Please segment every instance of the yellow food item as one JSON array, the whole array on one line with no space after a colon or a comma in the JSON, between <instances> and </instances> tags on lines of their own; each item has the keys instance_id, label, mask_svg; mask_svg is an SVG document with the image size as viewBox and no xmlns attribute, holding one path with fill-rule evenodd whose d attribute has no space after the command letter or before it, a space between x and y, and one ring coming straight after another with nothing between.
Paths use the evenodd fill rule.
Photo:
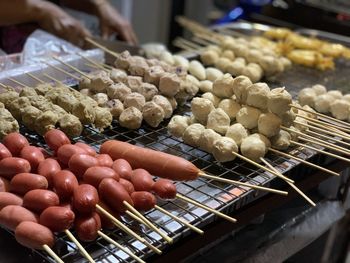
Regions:
<instances>
[{"instance_id":1,"label":"yellow food item","mask_svg":"<svg viewBox=\"0 0 350 263\"><path fill-rule=\"evenodd\" d=\"M292 33L292 31L286 28L272 28L264 33L264 37L265 36L268 38L280 40L285 39L288 35Z\"/></svg>"}]
</instances>

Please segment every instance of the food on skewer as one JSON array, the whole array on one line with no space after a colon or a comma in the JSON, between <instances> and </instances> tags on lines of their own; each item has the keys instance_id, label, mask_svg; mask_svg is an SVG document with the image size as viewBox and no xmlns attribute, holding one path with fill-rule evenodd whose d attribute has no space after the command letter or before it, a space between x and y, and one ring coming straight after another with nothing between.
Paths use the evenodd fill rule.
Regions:
<instances>
[{"instance_id":1,"label":"food on skewer","mask_svg":"<svg viewBox=\"0 0 350 263\"><path fill-rule=\"evenodd\" d=\"M23 200L21 197L9 192L0 192L0 210L7 206L11 205L18 206L22 206L23 204Z\"/></svg>"},{"instance_id":2,"label":"food on skewer","mask_svg":"<svg viewBox=\"0 0 350 263\"><path fill-rule=\"evenodd\" d=\"M32 249L37 249L42 250L44 245L46 245L50 247L53 247L55 240L54 236L50 229L36 222L32 222L28 220L22 222L16 227L15 232L15 237L17 241L17 242L26 247L28 247Z\"/></svg>"},{"instance_id":3,"label":"food on skewer","mask_svg":"<svg viewBox=\"0 0 350 263\"><path fill-rule=\"evenodd\" d=\"M38 223L39 219L38 215L23 207L18 205L8 205L1 209L0 214L0 224L8 229L14 231L19 224L25 221L28 221Z\"/></svg>"}]
</instances>

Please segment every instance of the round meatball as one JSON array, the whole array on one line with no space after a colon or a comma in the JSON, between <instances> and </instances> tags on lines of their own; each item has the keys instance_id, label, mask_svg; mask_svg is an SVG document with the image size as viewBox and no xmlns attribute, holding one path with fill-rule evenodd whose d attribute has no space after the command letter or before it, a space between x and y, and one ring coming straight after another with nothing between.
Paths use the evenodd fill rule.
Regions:
<instances>
[{"instance_id":1,"label":"round meatball","mask_svg":"<svg viewBox=\"0 0 350 263\"><path fill-rule=\"evenodd\" d=\"M112 68L109 74L109 77L116 83L120 82L125 83L126 83L127 79L127 75L125 71L120 69Z\"/></svg>"},{"instance_id":2,"label":"round meatball","mask_svg":"<svg viewBox=\"0 0 350 263\"><path fill-rule=\"evenodd\" d=\"M143 82L142 83L142 78L139 76L127 76L126 82L125 83L128 88L130 88L131 92L139 92L140 90L140 88Z\"/></svg>"},{"instance_id":3,"label":"round meatball","mask_svg":"<svg viewBox=\"0 0 350 263\"><path fill-rule=\"evenodd\" d=\"M228 66L233 62L229 59L224 57L221 57L216 61L215 66L216 68L224 72L228 72L227 71Z\"/></svg>"},{"instance_id":4,"label":"round meatball","mask_svg":"<svg viewBox=\"0 0 350 263\"><path fill-rule=\"evenodd\" d=\"M346 120L349 118L350 114L350 103L344 100L338 99L337 98L330 106L330 111L333 116L334 117L340 120Z\"/></svg>"},{"instance_id":5,"label":"round meatball","mask_svg":"<svg viewBox=\"0 0 350 263\"><path fill-rule=\"evenodd\" d=\"M199 90L204 93L207 92L212 92L213 90L213 82L208 80L203 80L205 81L201 81L199 86Z\"/></svg>"},{"instance_id":6,"label":"round meatball","mask_svg":"<svg viewBox=\"0 0 350 263\"><path fill-rule=\"evenodd\" d=\"M174 66L179 66L183 68L184 70L188 71L189 65L189 60L186 58L182 56L178 55L174 55L172 56L174 61Z\"/></svg>"},{"instance_id":7,"label":"round meatball","mask_svg":"<svg viewBox=\"0 0 350 263\"><path fill-rule=\"evenodd\" d=\"M86 89L90 90L91 88L91 80L89 78L82 76L79 81L79 88L80 90L85 89ZM40 94L43 95L45 94Z\"/></svg>"},{"instance_id":8,"label":"round meatball","mask_svg":"<svg viewBox=\"0 0 350 263\"><path fill-rule=\"evenodd\" d=\"M327 94L331 96L336 100L337 99L341 99L343 96L342 92L338 90L331 90L330 92L329 90ZM311 106L310 104L309 106Z\"/></svg>"},{"instance_id":9,"label":"round meatball","mask_svg":"<svg viewBox=\"0 0 350 263\"><path fill-rule=\"evenodd\" d=\"M205 80L206 78L206 73L205 69L202 64L198 61L197 60L193 60L191 61L190 61L188 70L190 74L197 78L199 80Z\"/></svg>"},{"instance_id":10,"label":"round meatball","mask_svg":"<svg viewBox=\"0 0 350 263\"><path fill-rule=\"evenodd\" d=\"M235 119L238 112L241 108L240 104L235 101L236 100L230 99L224 99L219 103L218 108L220 108L225 111L225 113L229 116L231 120L233 120Z\"/></svg>"},{"instance_id":11,"label":"round meatball","mask_svg":"<svg viewBox=\"0 0 350 263\"><path fill-rule=\"evenodd\" d=\"M267 99L268 97L267 104L268 108L271 112L280 116L284 114L286 112L290 110L290 105L292 102L292 97L289 92L286 91L284 87L282 88L276 88L271 90L268 94Z\"/></svg>"},{"instance_id":12,"label":"round meatball","mask_svg":"<svg viewBox=\"0 0 350 263\"><path fill-rule=\"evenodd\" d=\"M167 127L170 134L176 137L182 137L187 127L189 126L188 120L189 119L185 116L176 115L172 117Z\"/></svg>"},{"instance_id":13,"label":"round meatball","mask_svg":"<svg viewBox=\"0 0 350 263\"><path fill-rule=\"evenodd\" d=\"M291 110L288 111L281 115L282 125L286 127L288 127L292 126L294 121L296 117L295 113Z\"/></svg>"},{"instance_id":14,"label":"round meatball","mask_svg":"<svg viewBox=\"0 0 350 263\"><path fill-rule=\"evenodd\" d=\"M249 136L256 137L257 137L264 142L266 149L265 153L267 153L268 149L271 147L271 143L269 139L265 136L259 133L254 133Z\"/></svg>"},{"instance_id":15,"label":"round meatball","mask_svg":"<svg viewBox=\"0 0 350 263\"><path fill-rule=\"evenodd\" d=\"M158 90L156 86L152 84L146 83L142 83L140 87L139 93L143 95L146 101L148 101L152 100L153 97L158 94Z\"/></svg>"},{"instance_id":16,"label":"round meatball","mask_svg":"<svg viewBox=\"0 0 350 263\"><path fill-rule=\"evenodd\" d=\"M213 104L210 100L202 98L194 98L191 102L191 109L192 113L197 120L201 123L205 125L207 124L207 122L208 116L211 111L215 109L214 105Z\"/></svg>"},{"instance_id":17,"label":"round meatball","mask_svg":"<svg viewBox=\"0 0 350 263\"><path fill-rule=\"evenodd\" d=\"M174 59L172 54L168 51L165 50L161 52L159 58L160 60L165 62L170 65L174 65Z\"/></svg>"},{"instance_id":18,"label":"round meatball","mask_svg":"<svg viewBox=\"0 0 350 263\"><path fill-rule=\"evenodd\" d=\"M129 52L127 50L117 55L116 60L114 63L114 64L116 67L117 68L127 70L130 64L132 57Z\"/></svg>"},{"instance_id":19,"label":"round meatball","mask_svg":"<svg viewBox=\"0 0 350 263\"><path fill-rule=\"evenodd\" d=\"M159 105L152 101L148 101L144 106L142 110L143 117L146 122L147 123L152 127L158 127L160 123L164 120L165 114L163 108L159 106Z\"/></svg>"},{"instance_id":20,"label":"round meatball","mask_svg":"<svg viewBox=\"0 0 350 263\"><path fill-rule=\"evenodd\" d=\"M100 74L96 75L93 75L91 79L90 88L93 92L105 92L108 86L112 85L114 83L107 74Z\"/></svg>"},{"instance_id":21,"label":"round meatball","mask_svg":"<svg viewBox=\"0 0 350 263\"><path fill-rule=\"evenodd\" d=\"M173 108L168 98L165 97L161 95L155 95L152 99L153 103L154 102L162 108L164 112L164 118L167 119L171 117L173 112Z\"/></svg>"},{"instance_id":22,"label":"round meatball","mask_svg":"<svg viewBox=\"0 0 350 263\"><path fill-rule=\"evenodd\" d=\"M83 127L79 119L75 116L71 114L67 114L63 116L58 120L58 121L60 128L66 135L72 138L79 136L82 133Z\"/></svg>"},{"instance_id":23,"label":"round meatball","mask_svg":"<svg viewBox=\"0 0 350 263\"><path fill-rule=\"evenodd\" d=\"M331 95L327 94L323 94L318 96L317 96L314 101L314 107L316 110L317 111L321 113L326 113L330 112L330 106L332 102L333 104L334 99Z\"/></svg>"},{"instance_id":24,"label":"round meatball","mask_svg":"<svg viewBox=\"0 0 350 263\"><path fill-rule=\"evenodd\" d=\"M224 74L223 72L218 69L212 67L208 67L207 69L206 67L206 74L207 80L211 80L209 81L213 82L217 79L223 76Z\"/></svg>"},{"instance_id":25,"label":"round meatball","mask_svg":"<svg viewBox=\"0 0 350 263\"><path fill-rule=\"evenodd\" d=\"M19 97L19 94L17 92L13 91L8 91L0 93L0 102L2 102L7 108L9 104L10 105L13 100Z\"/></svg>"},{"instance_id":26,"label":"round meatball","mask_svg":"<svg viewBox=\"0 0 350 263\"><path fill-rule=\"evenodd\" d=\"M256 162L261 162L260 158L265 156L266 151L266 147L265 144L259 137L250 135L244 139L243 139L240 147L242 155Z\"/></svg>"},{"instance_id":27,"label":"round meatball","mask_svg":"<svg viewBox=\"0 0 350 263\"><path fill-rule=\"evenodd\" d=\"M294 122L295 129L296 127L299 131L304 132L308 130L308 127L304 125L308 125L308 124L307 120L301 117L296 117L295 120L295 124Z\"/></svg>"},{"instance_id":28,"label":"round meatball","mask_svg":"<svg viewBox=\"0 0 350 263\"><path fill-rule=\"evenodd\" d=\"M238 103L245 104L246 104L247 97L248 93L248 89L252 84L251 80L248 77L244 76L239 76L235 78L234 79L232 84L233 86L233 91L236 97Z\"/></svg>"},{"instance_id":29,"label":"round meatball","mask_svg":"<svg viewBox=\"0 0 350 263\"><path fill-rule=\"evenodd\" d=\"M144 57L134 56L129 63L129 65L128 70L130 74L135 76L139 76L143 77L145 73L148 69L149 67Z\"/></svg>"},{"instance_id":30,"label":"round meatball","mask_svg":"<svg viewBox=\"0 0 350 263\"><path fill-rule=\"evenodd\" d=\"M10 104L5 107L10 111L14 118L20 121L22 118L22 113L24 108L31 105L30 100L26 97L19 97L15 99L10 103Z\"/></svg>"},{"instance_id":31,"label":"round meatball","mask_svg":"<svg viewBox=\"0 0 350 263\"><path fill-rule=\"evenodd\" d=\"M283 66L278 59L272 56L268 55L264 56L257 62L262 68L264 72L264 73L267 77L278 74L279 73L283 71Z\"/></svg>"},{"instance_id":32,"label":"round meatball","mask_svg":"<svg viewBox=\"0 0 350 263\"><path fill-rule=\"evenodd\" d=\"M205 99L207 99L211 101L213 103L214 107L218 107L219 104L221 100L220 98L216 96L211 92L207 92L203 94L202 95L201 97Z\"/></svg>"},{"instance_id":33,"label":"round meatball","mask_svg":"<svg viewBox=\"0 0 350 263\"><path fill-rule=\"evenodd\" d=\"M233 93L233 79L231 75L229 74L224 74L223 77L216 79L213 84L213 94L221 98L228 98L232 97Z\"/></svg>"},{"instance_id":34,"label":"round meatball","mask_svg":"<svg viewBox=\"0 0 350 263\"><path fill-rule=\"evenodd\" d=\"M183 139L185 143L195 147L199 147L199 143L202 132L204 132L205 128L204 126L198 123L194 123L194 124L189 125L185 130L183 134Z\"/></svg>"},{"instance_id":35,"label":"round meatball","mask_svg":"<svg viewBox=\"0 0 350 263\"><path fill-rule=\"evenodd\" d=\"M123 102L126 96L131 93L131 89L128 87L123 83L116 83L107 87L107 94L110 100L111 99L118 99Z\"/></svg>"},{"instance_id":36,"label":"round meatball","mask_svg":"<svg viewBox=\"0 0 350 263\"><path fill-rule=\"evenodd\" d=\"M301 90L298 95L298 99L301 106L308 105L314 108L315 106L316 92L311 88L305 88Z\"/></svg>"},{"instance_id":37,"label":"round meatball","mask_svg":"<svg viewBox=\"0 0 350 263\"><path fill-rule=\"evenodd\" d=\"M238 57L240 58L237 58L232 62L225 68L227 72L234 76L237 76L242 75L243 71L244 70L246 66L246 62L244 58Z\"/></svg>"},{"instance_id":38,"label":"round meatball","mask_svg":"<svg viewBox=\"0 0 350 263\"><path fill-rule=\"evenodd\" d=\"M236 116L236 119L238 123L242 124L245 128L250 129L252 129L258 126L258 120L261 114L261 112L260 110L253 107L247 106L243 106L238 112Z\"/></svg>"},{"instance_id":39,"label":"round meatball","mask_svg":"<svg viewBox=\"0 0 350 263\"><path fill-rule=\"evenodd\" d=\"M200 58L204 65L212 65L216 64L219 58L219 54L214 50L205 50L200 54Z\"/></svg>"},{"instance_id":40,"label":"round meatball","mask_svg":"<svg viewBox=\"0 0 350 263\"><path fill-rule=\"evenodd\" d=\"M317 96L324 94L328 93L327 92L327 91L326 87L320 84L315 84L317 85L314 85L311 87L315 92Z\"/></svg>"},{"instance_id":41,"label":"round meatball","mask_svg":"<svg viewBox=\"0 0 350 263\"><path fill-rule=\"evenodd\" d=\"M158 86L159 86L159 82L161 77L164 73L164 71L162 67L160 66L152 66L145 72L144 77L144 81L151 84Z\"/></svg>"},{"instance_id":42,"label":"round meatball","mask_svg":"<svg viewBox=\"0 0 350 263\"><path fill-rule=\"evenodd\" d=\"M233 61L235 58L235 56L232 50L224 50L221 55L221 57L227 58L231 61Z\"/></svg>"},{"instance_id":43,"label":"round meatball","mask_svg":"<svg viewBox=\"0 0 350 263\"><path fill-rule=\"evenodd\" d=\"M340 99L350 102L350 94L347 94L345 95Z\"/></svg>"},{"instance_id":44,"label":"round meatball","mask_svg":"<svg viewBox=\"0 0 350 263\"><path fill-rule=\"evenodd\" d=\"M124 110L123 110L119 117L119 122L121 126L130 129L136 129L140 128L142 121L142 115L141 111L134 107L130 107Z\"/></svg>"},{"instance_id":45,"label":"round meatball","mask_svg":"<svg viewBox=\"0 0 350 263\"><path fill-rule=\"evenodd\" d=\"M54 129L57 123L59 118L57 114L51 111L44 111L38 116L34 125L35 127L35 131L41 135L44 135L48 130L53 129Z\"/></svg>"},{"instance_id":46,"label":"round meatball","mask_svg":"<svg viewBox=\"0 0 350 263\"><path fill-rule=\"evenodd\" d=\"M220 108L218 108L211 111L208 116L207 123L207 128L212 129L217 132L223 135L225 134L227 130L230 125L230 118L225 112L225 111Z\"/></svg>"},{"instance_id":47,"label":"round meatball","mask_svg":"<svg viewBox=\"0 0 350 263\"><path fill-rule=\"evenodd\" d=\"M203 150L209 153L212 153L213 149L214 143L217 139L221 138L221 135L211 129L205 129L201 134L199 141L199 147Z\"/></svg>"},{"instance_id":48,"label":"round meatball","mask_svg":"<svg viewBox=\"0 0 350 263\"><path fill-rule=\"evenodd\" d=\"M265 83L255 83L248 88L247 93L247 105L255 107L263 110L267 109L267 105L268 95L270 91L269 86Z\"/></svg>"},{"instance_id":49,"label":"round meatball","mask_svg":"<svg viewBox=\"0 0 350 263\"><path fill-rule=\"evenodd\" d=\"M172 97L176 95L179 92L180 88L180 84L181 80L180 79L176 74L172 73L164 73L161 77L159 83L159 89L161 93L162 94L166 96Z\"/></svg>"},{"instance_id":50,"label":"round meatball","mask_svg":"<svg viewBox=\"0 0 350 263\"><path fill-rule=\"evenodd\" d=\"M35 130L35 123L38 117L41 115L42 111L32 106L28 106L23 109L22 120L23 124L29 129L31 130Z\"/></svg>"},{"instance_id":51,"label":"round meatball","mask_svg":"<svg viewBox=\"0 0 350 263\"><path fill-rule=\"evenodd\" d=\"M95 110L95 108L86 100L82 100L75 104L72 111L72 113L77 117L78 117L82 124L90 124L94 123L96 115Z\"/></svg>"},{"instance_id":52,"label":"round meatball","mask_svg":"<svg viewBox=\"0 0 350 263\"><path fill-rule=\"evenodd\" d=\"M290 145L291 135L287 132L283 130L280 130L278 134L271 138L271 140L272 148L280 150L286 150L288 149Z\"/></svg>"},{"instance_id":53,"label":"round meatball","mask_svg":"<svg viewBox=\"0 0 350 263\"><path fill-rule=\"evenodd\" d=\"M281 120L276 114L272 113L262 113L259 118L258 121L258 130L259 132L267 137L271 137L276 135L279 133L282 122Z\"/></svg>"},{"instance_id":54,"label":"round meatball","mask_svg":"<svg viewBox=\"0 0 350 263\"><path fill-rule=\"evenodd\" d=\"M240 146L243 139L247 137L249 134L248 130L241 124L240 123L236 123L232 125L227 129L225 136L230 138L234 140L238 146Z\"/></svg>"},{"instance_id":55,"label":"round meatball","mask_svg":"<svg viewBox=\"0 0 350 263\"><path fill-rule=\"evenodd\" d=\"M226 162L234 160L236 157L236 155L232 153L238 153L238 147L235 141L232 139L228 137L222 137L218 139L214 142L214 143L212 152L215 159L220 162Z\"/></svg>"},{"instance_id":56,"label":"round meatball","mask_svg":"<svg viewBox=\"0 0 350 263\"><path fill-rule=\"evenodd\" d=\"M95 110L95 114L96 114L95 118L94 125L97 129L102 130L105 128L110 127L113 120L113 117L108 108L96 107Z\"/></svg>"},{"instance_id":57,"label":"round meatball","mask_svg":"<svg viewBox=\"0 0 350 263\"><path fill-rule=\"evenodd\" d=\"M109 99L108 100L108 95L105 93L97 93L93 95L92 98L97 102L98 106L103 107L105 106Z\"/></svg>"},{"instance_id":58,"label":"round meatball","mask_svg":"<svg viewBox=\"0 0 350 263\"><path fill-rule=\"evenodd\" d=\"M254 63L250 63L245 67L244 67L241 73L242 75L246 76L254 83L260 81L263 76L263 70L260 66L259 64Z\"/></svg>"},{"instance_id":59,"label":"round meatball","mask_svg":"<svg viewBox=\"0 0 350 263\"><path fill-rule=\"evenodd\" d=\"M20 92L19 95L19 96L24 97L30 96L34 96L38 95L35 89L34 89L30 87L23 87Z\"/></svg>"},{"instance_id":60,"label":"round meatball","mask_svg":"<svg viewBox=\"0 0 350 263\"><path fill-rule=\"evenodd\" d=\"M138 93L134 92L127 95L124 100L124 106L125 108L132 107L132 106L140 110L141 111L146 102L145 97Z\"/></svg>"},{"instance_id":61,"label":"round meatball","mask_svg":"<svg viewBox=\"0 0 350 263\"><path fill-rule=\"evenodd\" d=\"M120 115L124 109L124 105L123 104L120 100L116 99L111 99L113 100L109 100L106 105L109 109L111 114L112 114L113 118L118 119Z\"/></svg>"},{"instance_id":62,"label":"round meatball","mask_svg":"<svg viewBox=\"0 0 350 263\"><path fill-rule=\"evenodd\" d=\"M36 93L40 95L44 95L48 92L54 88L55 87L53 87L48 83L41 83L37 85L36 85L34 89L35 89Z\"/></svg>"}]
</instances>

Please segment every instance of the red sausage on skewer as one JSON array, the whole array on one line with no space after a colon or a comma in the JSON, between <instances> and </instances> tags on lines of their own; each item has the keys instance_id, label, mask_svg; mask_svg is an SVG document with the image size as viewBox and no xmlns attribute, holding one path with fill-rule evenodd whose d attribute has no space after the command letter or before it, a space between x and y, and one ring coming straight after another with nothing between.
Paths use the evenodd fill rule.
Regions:
<instances>
[{"instance_id":1,"label":"red sausage on skewer","mask_svg":"<svg viewBox=\"0 0 350 263\"><path fill-rule=\"evenodd\" d=\"M28 192L24 195L23 200L23 206L30 210L35 212L40 213L47 208L51 206L58 206L59 204L59 198L57 194L49 190L37 189Z\"/></svg>"},{"instance_id":2,"label":"red sausage on skewer","mask_svg":"<svg viewBox=\"0 0 350 263\"><path fill-rule=\"evenodd\" d=\"M156 193L156 195L163 199L173 199L176 197L176 193L177 193L176 187L173 183L173 182L167 179L161 179L163 178L159 179L154 183L152 190Z\"/></svg>"},{"instance_id":3,"label":"red sausage on skewer","mask_svg":"<svg viewBox=\"0 0 350 263\"><path fill-rule=\"evenodd\" d=\"M75 210L81 213L91 213L96 210L95 209L99 201L99 197L96 188L91 185L87 184L82 184L75 188L75 189L73 193L73 204L74 210Z\"/></svg>"},{"instance_id":4,"label":"red sausage on skewer","mask_svg":"<svg viewBox=\"0 0 350 263\"><path fill-rule=\"evenodd\" d=\"M133 185L136 191L151 191L154 183L153 179L150 173L144 169L139 168L134 170L133 171L131 178L131 182Z\"/></svg>"},{"instance_id":5,"label":"red sausage on skewer","mask_svg":"<svg viewBox=\"0 0 350 263\"><path fill-rule=\"evenodd\" d=\"M32 170L31 169L30 163L26 160L21 158L15 157L8 157L0 161L0 176L4 177L7 179L12 179L16 174L21 173L28 173Z\"/></svg>"},{"instance_id":6,"label":"red sausage on skewer","mask_svg":"<svg viewBox=\"0 0 350 263\"><path fill-rule=\"evenodd\" d=\"M79 215L76 219L74 225L78 238L83 241L86 242L94 241L98 236L98 232L101 228L101 220L99 214L95 212L91 213L93 214L83 215Z\"/></svg>"},{"instance_id":7,"label":"red sausage on skewer","mask_svg":"<svg viewBox=\"0 0 350 263\"><path fill-rule=\"evenodd\" d=\"M73 211L68 208L64 207L56 206L51 206L46 209L41 213L39 221L40 223L41 224L49 228L51 231L56 232L61 232L65 230L70 229L75 219L75 215Z\"/></svg>"},{"instance_id":8,"label":"red sausage on skewer","mask_svg":"<svg viewBox=\"0 0 350 263\"><path fill-rule=\"evenodd\" d=\"M61 146L67 144L71 144L70 140L69 139L64 132L61 131L56 129L52 129L45 133L44 138L46 143L49 147L51 149L56 152Z\"/></svg>"},{"instance_id":9,"label":"red sausage on skewer","mask_svg":"<svg viewBox=\"0 0 350 263\"><path fill-rule=\"evenodd\" d=\"M0 144L0 160L1 160L8 157L12 157L12 155L10 151L8 150L6 146L1 143Z\"/></svg>"},{"instance_id":10,"label":"red sausage on skewer","mask_svg":"<svg viewBox=\"0 0 350 263\"><path fill-rule=\"evenodd\" d=\"M119 175L120 177L130 181L131 179L132 172L132 168L128 162L126 160L122 159L118 159L113 162L112 169L116 171Z\"/></svg>"},{"instance_id":11,"label":"red sausage on skewer","mask_svg":"<svg viewBox=\"0 0 350 263\"><path fill-rule=\"evenodd\" d=\"M28 141L24 136L19 133L15 132L14 132L5 136L3 140L3 143L11 153L13 157L14 156L19 156L20 153L23 147L28 146L29 146L29 142Z\"/></svg>"},{"instance_id":12,"label":"red sausage on skewer","mask_svg":"<svg viewBox=\"0 0 350 263\"><path fill-rule=\"evenodd\" d=\"M15 205L9 205L5 207L0 211L0 224L11 230L15 230L15 229L20 223L25 221L38 222L38 216L29 210L21 206Z\"/></svg>"},{"instance_id":13,"label":"red sausage on skewer","mask_svg":"<svg viewBox=\"0 0 350 263\"><path fill-rule=\"evenodd\" d=\"M140 191L138 192L133 192L131 195L132 201L133 199L134 206L137 210L142 211L147 211L153 209L156 204L156 200L155 196L151 193L144 191Z\"/></svg>"},{"instance_id":14,"label":"red sausage on skewer","mask_svg":"<svg viewBox=\"0 0 350 263\"><path fill-rule=\"evenodd\" d=\"M119 181L119 175L112 169L107 167L95 166L96 167L91 167L86 170L83 176L83 178L84 182L92 185L97 188L102 180L106 178L111 178L117 181Z\"/></svg>"}]
</instances>

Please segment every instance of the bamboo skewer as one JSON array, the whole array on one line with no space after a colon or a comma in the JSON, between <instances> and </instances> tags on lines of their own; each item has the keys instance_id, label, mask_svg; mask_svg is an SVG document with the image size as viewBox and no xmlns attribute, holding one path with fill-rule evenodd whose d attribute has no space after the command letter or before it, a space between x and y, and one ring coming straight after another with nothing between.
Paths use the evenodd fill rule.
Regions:
<instances>
[{"instance_id":1,"label":"bamboo skewer","mask_svg":"<svg viewBox=\"0 0 350 263\"><path fill-rule=\"evenodd\" d=\"M6 89L8 87L2 83L0 83L0 85L1 87Z\"/></svg>"},{"instance_id":2,"label":"bamboo skewer","mask_svg":"<svg viewBox=\"0 0 350 263\"><path fill-rule=\"evenodd\" d=\"M85 60L96 66L98 68L106 72L109 72L109 70L105 69L103 66L89 58L82 55L78 53L78 55L84 59Z\"/></svg>"},{"instance_id":3,"label":"bamboo skewer","mask_svg":"<svg viewBox=\"0 0 350 263\"><path fill-rule=\"evenodd\" d=\"M62 85L64 85L64 83L57 79L45 73L43 75L49 79L53 81Z\"/></svg>"},{"instance_id":4,"label":"bamboo skewer","mask_svg":"<svg viewBox=\"0 0 350 263\"><path fill-rule=\"evenodd\" d=\"M323 154L339 159L350 163L350 159L344 157L328 152L322 150L308 145L307 144L303 144L296 142L292 140L290 142L295 145L307 148Z\"/></svg>"},{"instance_id":5,"label":"bamboo skewer","mask_svg":"<svg viewBox=\"0 0 350 263\"><path fill-rule=\"evenodd\" d=\"M108 242L112 244L121 250L125 253L127 254L135 260L140 263L145 263L145 261L144 261L133 253L127 249L123 246L118 243L114 240L102 232L100 231L98 231L98 235L104 239Z\"/></svg>"},{"instance_id":6,"label":"bamboo skewer","mask_svg":"<svg viewBox=\"0 0 350 263\"><path fill-rule=\"evenodd\" d=\"M201 39L203 39L207 41L209 41L213 44L219 44L220 41L208 35L201 33L194 33L195 36Z\"/></svg>"},{"instance_id":7,"label":"bamboo skewer","mask_svg":"<svg viewBox=\"0 0 350 263\"><path fill-rule=\"evenodd\" d=\"M91 79L89 75L88 77L88 75L77 68L73 66L68 63L64 62L64 61L57 57L53 57L53 58L61 63L66 66L77 72L83 76L89 79Z\"/></svg>"},{"instance_id":8,"label":"bamboo skewer","mask_svg":"<svg viewBox=\"0 0 350 263\"><path fill-rule=\"evenodd\" d=\"M327 122L319 121L321 120L311 118L303 115L297 114L295 115L298 117L303 118L307 120L315 125L316 123L322 127L326 127L326 128L330 129L330 127L349 133L350 133L350 129L345 128L341 127L338 126Z\"/></svg>"},{"instance_id":9,"label":"bamboo skewer","mask_svg":"<svg viewBox=\"0 0 350 263\"><path fill-rule=\"evenodd\" d=\"M320 134L310 130L307 130L306 132L311 135L318 136L324 139L334 141L336 143L342 144L346 146L350 147L350 143L348 143L344 141L337 139L336 139L333 137L328 136L326 135Z\"/></svg>"},{"instance_id":10,"label":"bamboo skewer","mask_svg":"<svg viewBox=\"0 0 350 263\"><path fill-rule=\"evenodd\" d=\"M173 45L177 47L186 51L188 51L198 53L200 52L188 46L181 42L178 42L174 40L173 43Z\"/></svg>"},{"instance_id":11,"label":"bamboo skewer","mask_svg":"<svg viewBox=\"0 0 350 263\"><path fill-rule=\"evenodd\" d=\"M177 37L176 40L183 43L188 46L193 48L194 49L198 50L203 48L202 46L192 42L181 37Z\"/></svg>"},{"instance_id":12,"label":"bamboo skewer","mask_svg":"<svg viewBox=\"0 0 350 263\"><path fill-rule=\"evenodd\" d=\"M258 190L269 192L282 195L288 195L288 192L283 191L275 189L269 188L251 184L233 180L228 179L219 177L217 176L213 176L206 174L200 172L199 175L202 177L213 180L235 185L248 187L253 189ZM274 175L276 173L272 171Z\"/></svg>"},{"instance_id":13,"label":"bamboo skewer","mask_svg":"<svg viewBox=\"0 0 350 263\"><path fill-rule=\"evenodd\" d=\"M91 263L95 263L94 259L90 256L90 255L80 243L69 230L64 230L64 231L71 241L77 246L79 250L87 260Z\"/></svg>"},{"instance_id":14,"label":"bamboo skewer","mask_svg":"<svg viewBox=\"0 0 350 263\"><path fill-rule=\"evenodd\" d=\"M199 38L195 36L193 38L192 36L192 41L193 41L199 44L204 45L204 46L211 45L212 43L206 40Z\"/></svg>"},{"instance_id":15,"label":"bamboo skewer","mask_svg":"<svg viewBox=\"0 0 350 263\"><path fill-rule=\"evenodd\" d=\"M25 74L28 75L28 76L42 84L46 83L40 79L32 74L28 72Z\"/></svg>"},{"instance_id":16,"label":"bamboo skewer","mask_svg":"<svg viewBox=\"0 0 350 263\"><path fill-rule=\"evenodd\" d=\"M86 41L95 46L99 48L109 54L115 57L116 57L119 55L115 52L114 52L102 45L93 40L93 39L86 37L85 40Z\"/></svg>"},{"instance_id":17,"label":"bamboo skewer","mask_svg":"<svg viewBox=\"0 0 350 263\"><path fill-rule=\"evenodd\" d=\"M45 244L42 248L58 263L64 263L64 261L60 258L58 256L49 246Z\"/></svg>"},{"instance_id":18,"label":"bamboo skewer","mask_svg":"<svg viewBox=\"0 0 350 263\"><path fill-rule=\"evenodd\" d=\"M81 80L81 78L72 74L71 73L56 66L48 63L47 62L43 62L45 63L49 66L69 76L79 81Z\"/></svg>"},{"instance_id":19,"label":"bamboo skewer","mask_svg":"<svg viewBox=\"0 0 350 263\"><path fill-rule=\"evenodd\" d=\"M316 204L306 195L296 186L295 185L290 183L291 182L286 181L288 184L289 185L298 193L308 202L313 206L316 206ZM280 172L268 162L263 158L261 158L262 162L264 162L268 167L276 172L277 172L281 173Z\"/></svg>"},{"instance_id":20,"label":"bamboo skewer","mask_svg":"<svg viewBox=\"0 0 350 263\"><path fill-rule=\"evenodd\" d=\"M236 219L229 216L218 211L200 203L194 200L182 195L177 193L176 196L177 198L192 204L201 208L205 210L215 214L216 215L225 219L233 223L236 223L237 221Z\"/></svg>"},{"instance_id":21,"label":"bamboo skewer","mask_svg":"<svg viewBox=\"0 0 350 263\"><path fill-rule=\"evenodd\" d=\"M157 205L155 205L155 209L159 210L162 213L170 217L176 221L186 226L192 230L198 233L199 234L203 235L204 233L204 231L189 223L185 220L174 215L168 211Z\"/></svg>"},{"instance_id":22,"label":"bamboo skewer","mask_svg":"<svg viewBox=\"0 0 350 263\"><path fill-rule=\"evenodd\" d=\"M343 136L347 139L344 140L350 140L350 134L347 133L337 128L335 128L331 126L325 125L321 125L317 123L315 123L309 122L313 125L318 127L318 129L321 128L321 130L324 129L328 130L327 131L323 132L331 135L335 135L340 137ZM313 129L317 129L315 128L313 127Z\"/></svg>"},{"instance_id":23,"label":"bamboo skewer","mask_svg":"<svg viewBox=\"0 0 350 263\"><path fill-rule=\"evenodd\" d=\"M272 148L269 148L269 152L270 151L276 154L281 155L288 158L294 159L302 163L310 166L314 168L318 169L327 173L335 176L339 176L339 174L335 172L320 166L307 161L295 156L280 151Z\"/></svg>"},{"instance_id":24,"label":"bamboo skewer","mask_svg":"<svg viewBox=\"0 0 350 263\"><path fill-rule=\"evenodd\" d=\"M13 78L9 77L8 78L8 79L20 86L23 87L28 87L28 86L21 82Z\"/></svg>"}]
</instances>

